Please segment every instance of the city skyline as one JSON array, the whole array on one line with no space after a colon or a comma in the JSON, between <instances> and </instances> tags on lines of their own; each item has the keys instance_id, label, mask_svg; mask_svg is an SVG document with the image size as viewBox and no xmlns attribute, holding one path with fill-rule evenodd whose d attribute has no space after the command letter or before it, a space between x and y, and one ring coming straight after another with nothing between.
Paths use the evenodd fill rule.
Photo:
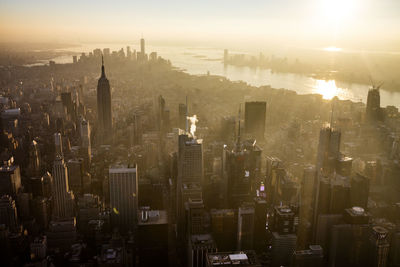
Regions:
<instances>
[{"instance_id":1,"label":"city skyline","mask_svg":"<svg viewBox=\"0 0 400 267\"><path fill-rule=\"evenodd\" d=\"M155 0L143 2L117 1L110 3L106 1L97 1L95 5L89 1L78 2L72 1L65 2L39 1L34 2L23 0L13 1L1 0L0 33L8 42L38 42L71 43L77 44L91 42L131 42L143 35L154 43L169 44L193 44L221 46L233 41L242 46L265 46L281 44L300 47L343 47L357 49L370 49L374 46L382 50L397 50L400 33L400 2L393 0L365 0L335 1L331 0L277 1L253 1L249 4L238 1L228 1L224 0L215 2L205 1L182 1L178 0L165 2Z\"/></svg>"},{"instance_id":2,"label":"city skyline","mask_svg":"<svg viewBox=\"0 0 400 267\"><path fill-rule=\"evenodd\" d=\"M5 266L150 267L154 266L193 267L241 266L246 267L400 267L400 46L395 46L400 37L400 2L393 0L315 0L249 1L227 0L190 2L181 0L162 1L53 1L0 1L0 67L0 262Z\"/></svg>"}]
</instances>

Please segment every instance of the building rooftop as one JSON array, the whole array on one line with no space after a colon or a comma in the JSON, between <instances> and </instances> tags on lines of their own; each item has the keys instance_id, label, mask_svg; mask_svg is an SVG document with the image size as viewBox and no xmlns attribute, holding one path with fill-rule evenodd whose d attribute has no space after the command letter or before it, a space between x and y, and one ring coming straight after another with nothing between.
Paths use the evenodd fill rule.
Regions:
<instances>
[{"instance_id":1,"label":"building rooftop","mask_svg":"<svg viewBox=\"0 0 400 267\"><path fill-rule=\"evenodd\" d=\"M134 173L136 172L136 168L130 168L126 166L113 166L109 168L109 173Z\"/></svg>"},{"instance_id":2,"label":"building rooftop","mask_svg":"<svg viewBox=\"0 0 400 267\"><path fill-rule=\"evenodd\" d=\"M198 145L202 144L203 140L201 139L190 139L184 143L187 145Z\"/></svg>"},{"instance_id":3,"label":"building rooftop","mask_svg":"<svg viewBox=\"0 0 400 267\"><path fill-rule=\"evenodd\" d=\"M99 257L99 259L100 263L111 264L122 264L123 262L123 255L122 257L123 252L122 248L118 247L112 247L109 245L103 245L101 253L101 257Z\"/></svg>"},{"instance_id":4,"label":"building rooftop","mask_svg":"<svg viewBox=\"0 0 400 267\"><path fill-rule=\"evenodd\" d=\"M211 253L207 254L207 260L208 266L234 266L232 265L239 266L261 266L261 265L257 259L254 251L237 251L235 252L225 252Z\"/></svg>"},{"instance_id":5,"label":"building rooftop","mask_svg":"<svg viewBox=\"0 0 400 267\"><path fill-rule=\"evenodd\" d=\"M183 189L196 189L200 190L201 188L201 187L200 183L183 183L182 186Z\"/></svg>"},{"instance_id":6,"label":"building rooftop","mask_svg":"<svg viewBox=\"0 0 400 267\"><path fill-rule=\"evenodd\" d=\"M139 226L144 225L154 225L167 224L168 222L168 215L166 210L152 210L142 209L142 210L138 212L138 224Z\"/></svg>"},{"instance_id":7,"label":"building rooftop","mask_svg":"<svg viewBox=\"0 0 400 267\"><path fill-rule=\"evenodd\" d=\"M197 235L192 235L191 237L191 241L192 245L213 245L214 243L213 237L209 234L199 234Z\"/></svg>"}]
</instances>

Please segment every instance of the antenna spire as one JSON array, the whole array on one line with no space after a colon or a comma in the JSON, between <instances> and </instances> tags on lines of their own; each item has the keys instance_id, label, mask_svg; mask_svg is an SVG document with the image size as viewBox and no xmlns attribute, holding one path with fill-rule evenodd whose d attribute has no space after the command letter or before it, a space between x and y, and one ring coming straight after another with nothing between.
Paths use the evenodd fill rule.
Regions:
<instances>
[{"instance_id":1,"label":"antenna spire","mask_svg":"<svg viewBox=\"0 0 400 267\"><path fill-rule=\"evenodd\" d=\"M186 94L186 133L188 133L188 116L189 118L188 113L188 98Z\"/></svg>"},{"instance_id":2,"label":"antenna spire","mask_svg":"<svg viewBox=\"0 0 400 267\"><path fill-rule=\"evenodd\" d=\"M332 130L333 128L333 121L334 107L334 101L332 98L332 106L331 111L330 126Z\"/></svg>"},{"instance_id":3,"label":"antenna spire","mask_svg":"<svg viewBox=\"0 0 400 267\"><path fill-rule=\"evenodd\" d=\"M105 77L105 72L104 63L103 54L102 56L102 65L101 69L102 73L101 72L101 77Z\"/></svg>"},{"instance_id":4,"label":"antenna spire","mask_svg":"<svg viewBox=\"0 0 400 267\"><path fill-rule=\"evenodd\" d=\"M241 103L239 106L238 121L238 135L237 140L236 149L238 152L240 147L240 143L241 135L240 137L241 131L241 125L240 121L241 117Z\"/></svg>"}]
</instances>

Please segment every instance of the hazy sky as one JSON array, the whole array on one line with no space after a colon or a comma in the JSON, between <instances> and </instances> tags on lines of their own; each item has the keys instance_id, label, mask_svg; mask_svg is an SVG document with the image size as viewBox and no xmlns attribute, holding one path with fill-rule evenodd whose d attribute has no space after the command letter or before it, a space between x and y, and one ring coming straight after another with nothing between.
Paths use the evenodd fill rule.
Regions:
<instances>
[{"instance_id":1,"label":"hazy sky","mask_svg":"<svg viewBox=\"0 0 400 267\"><path fill-rule=\"evenodd\" d=\"M362 48L374 44L388 44L394 47L400 44L400 0L231 0L144 0L140 1L126 0L62 0L0 0L0 41L49 42L67 42L71 43L88 42L136 42L143 35L147 39L155 42L215 44L235 43L246 45L264 45L268 43L280 43L297 46L350 46Z\"/></svg>"}]
</instances>

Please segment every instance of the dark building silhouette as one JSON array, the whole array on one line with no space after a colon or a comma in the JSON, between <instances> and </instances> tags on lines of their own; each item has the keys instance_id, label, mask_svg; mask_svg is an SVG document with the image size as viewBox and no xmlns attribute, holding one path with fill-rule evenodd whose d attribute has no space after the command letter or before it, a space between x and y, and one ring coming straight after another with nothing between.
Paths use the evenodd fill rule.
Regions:
<instances>
[{"instance_id":1,"label":"dark building silhouette","mask_svg":"<svg viewBox=\"0 0 400 267\"><path fill-rule=\"evenodd\" d=\"M318 146L317 159L316 167L318 172L330 173L334 171L336 161L340 155L340 151L341 131L337 130L330 127L325 127L320 130L319 142Z\"/></svg>"},{"instance_id":2,"label":"dark building silhouette","mask_svg":"<svg viewBox=\"0 0 400 267\"><path fill-rule=\"evenodd\" d=\"M7 226L10 231L17 231L18 223L17 210L15 202L12 198L12 197L7 195L3 195L0 199L0 224L3 224Z\"/></svg>"},{"instance_id":3,"label":"dark building silhouette","mask_svg":"<svg viewBox=\"0 0 400 267\"><path fill-rule=\"evenodd\" d=\"M276 203L275 198L275 193L277 190L277 180L284 174L284 170L282 166L282 162L279 158L267 156L266 161L266 197L268 204L272 204Z\"/></svg>"},{"instance_id":4,"label":"dark building silhouette","mask_svg":"<svg viewBox=\"0 0 400 267\"><path fill-rule=\"evenodd\" d=\"M100 137L100 143L105 144L112 142L112 126L111 103L111 93L109 81L106 77L105 73L104 62L102 58L101 76L98 81L97 92L97 101L98 123L99 127L98 128L98 133Z\"/></svg>"},{"instance_id":5,"label":"dark building silhouette","mask_svg":"<svg viewBox=\"0 0 400 267\"><path fill-rule=\"evenodd\" d=\"M264 136L266 119L266 102L246 102L245 105L245 131L246 135L248 135L257 139L258 140L264 140Z\"/></svg>"},{"instance_id":6,"label":"dark building silhouette","mask_svg":"<svg viewBox=\"0 0 400 267\"><path fill-rule=\"evenodd\" d=\"M298 250L294 252L291 266L296 267L320 267L324 266L323 255L323 249L321 246L317 245L310 245L308 250Z\"/></svg>"},{"instance_id":7,"label":"dark building silhouette","mask_svg":"<svg viewBox=\"0 0 400 267\"><path fill-rule=\"evenodd\" d=\"M380 94L379 87L373 87L373 88L369 90L367 100L366 115L366 119L369 121L379 121L383 119L382 116L382 112L380 106Z\"/></svg>"},{"instance_id":8,"label":"dark building silhouette","mask_svg":"<svg viewBox=\"0 0 400 267\"><path fill-rule=\"evenodd\" d=\"M166 210L152 210L142 209L138 214L138 229L137 234L138 250L139 266L168 266L168 216Z\"/></svg>"},{"instance_id":9,"label":"dark building silhouette","mask_svg":"<svg viewBox=\"0 0 400 267\"><path fill-rule=\"evenodd\" d=\"M295 250L297 241L296 230L296 225L295 212L290 207L286 206L275 207L274 213L273 224L271 225L272 235L272 266L283 266L289 265L292 256Z\"/></svg>"},{"instance_id":10,"label":"dark building silhouette","mask_svg":"<svg viewBox=\"0 0 400 267\"><path fill-rule=\"evenodd\" d=\"M254 140L247 140L243 142L240 142L240 134L239 132L237 142L235 147L232 151L225 148L224 152L225 156L225 175L227 183L227 189L226 187L228 205L233 208L237 208L242 202L252 202L252 193L255 193L256 184L260 178L261 166L261 155L262 151L260 147L255 144Z\"/></svg>"},{"instance_id":11,"label":"dark building silhouette","mask_svg":"<svg viewBox=\"0 0 400 267\"><path fill-rule=\"evenodd\" d=\"M294 210L290 207L286 206L278 206L280 207L275 207L274 212L273 232L274 231L278 232L280 234L291 234L296 232L297 228L297 227L295 219L296 215Z\"/></svg>"},{"instance_id":12,"label":"dark building silhouette","mask_svg":"<svg viewBox=\"0 0 400 267\"><path fill-rule=\"evenodd\" d=\"M189 241L188 256L188 267L202 267L206 266L207 259L206 256L209 253L213 253L217 251L214 240L210 234L201 234L199 235L193 235L191 236Z\"/></svg>"},{"instance_id":13,"label":"dark building silhouette","mask_svg":"<svg viewBox=\"0 0 400 267\"><path fill-rule=\"evenodd\" d=\"M267 239L266 224L267 208L268 208L266 200L258 197L254 199L255 216L254 221L254 249L257 251L265 251L266 249L266 244L265 240Z\"/></svg>"},{"instance_id":14,"label":"dark building silhouette","mask_svg":"<svg viewBox=\"0 0 400 267\"><path fill-rule=\"evenodd\" d=\"M232 209L212 209L210 213L211 213L211 230L219 251L230 251L235 249L236 247L237 220L235 215L235 211Z\"/></svg>"},{"instance_id":15,"label":"dark building silhouette","mask_svg":"<svg viewBox=\"0 0 400 267\"><path fill-rule=\"evenodd\" d=\"M145 42L144 38L141 38L140 42L141 52L143 56L145 53Z\"/></svg>"},{"instance_id":16,"label":"dark building silhouette","mask_svg":"<svg viewBox=\"0 0 400 267\"><path fill-rule=\"evenodd\" d=\"M294 234L280 234L277 232L272 232L272 264L269 266L278 267L283 266L287 266L290 264L291 258L296 248L297 236Z\"/></svg>"},{"instance_id":17,"label":"dark building silhouette","mask_svg":"<svg viewBox=\"0 0 400 267\"><path fill-rule=\"evenodd\" d=\"M351 206L357 206L366 209L368 204L369 190L370 186L369 185L369 178L365 176L358 173L351 178L351 185L350 196Z\"/></svg>"},{"instance_id":18,"label":"dark building silhouette","mask_svg":"<svg viewBox=\"0 0 400 267\"><path fill-rule=\"evenodd\" d=\"M19 166L14 164L14 159L12 156L9 160L5 161L4 161L2 166L0 166L0 194L2 195L7 194L12 196L15 197L21 188L21 175L20 168Z\"/></svg>"},{"instance_id":19,"label":"dark building silhouette","mask_svg":"<svg viewBox=\"0 0 400 267\"><path fill-rule=\"evenodd\" d=\"M186 105L181 103L180 105L179 103L179 107L178 111L179 115L178 122L178 127L181 129L186 129L187 125L187 107Z\"/></svg>"},{"instance_id":20,"label":"dark building silhouette","mask_svg":"<svg viewBox=\"0 0 400 267\"><path fill-rule=\"evenodd\" d=\"M238 220L237 243L237 250L248 250L253 248L254 238L254 227L255 211L253 203L243 203L238 209Z\"/></svg>"},{"instance_id":21,"label":"dark building silhouette","mask_svg":"<svg viewBox=\"0 0 400 267\"><path fill-rule=\"evenodd\" d=\"M369 251L370 245L369 239L371 235L369 221L370 215L361 208L359 207L352 207L354 208L344 210L344 220L345 224L332 225L329 253L329 266L369 266Z\"/></svg>"},{"instance_id":22,"label":"dark building silhouette","mask_svg":"<svg viewBox=\"0 0 400 267\"><path fill-rule=\"evenodd\" d=\"M301 182L300 199L299 216L298 241L298 248L305 249L311 243L312 237L313 218L314 204L314 195L316 191L316 171L314 166L310 166L304 169L304 174Z\"/></svg>"},{"instance_id":23,"label":"dark building silhouette","mask_svg":"<svg viewBox=\"0 0 400 267\"><path fill-rule=\"evenodd\" d=\"M388 230L383 227L379 226L374 226L371 233L370 240L371 247L370 250L370 254L369 252L371 266L382 267L388 266L387 265L388 260L389 248L390 246L388 241L389 239L388 234L389 236L389 234Z\"/></svg>"}]
</instances>

